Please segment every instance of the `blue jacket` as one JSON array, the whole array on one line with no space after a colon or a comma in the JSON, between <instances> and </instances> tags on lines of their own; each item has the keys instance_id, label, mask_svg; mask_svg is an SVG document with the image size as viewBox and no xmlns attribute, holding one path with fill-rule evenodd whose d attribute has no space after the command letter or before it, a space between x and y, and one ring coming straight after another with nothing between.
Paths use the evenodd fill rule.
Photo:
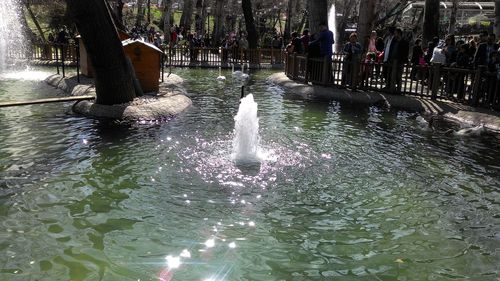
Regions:
<instances>
[{"instance_id":1,"label":"blue jacket","mask_svg":"<svg viewBox=\"0 0 500 281\"><path fill-rule=\"evenodd\" d=\"M329 56L331 57L333 53L332 46L334 43L334 37L333 33L329 30L324 30L319 33L317 38L313 41L310 44L310 45L319 43L320 51L320 55L323 56Z\"/></svg>"}]
</instances>

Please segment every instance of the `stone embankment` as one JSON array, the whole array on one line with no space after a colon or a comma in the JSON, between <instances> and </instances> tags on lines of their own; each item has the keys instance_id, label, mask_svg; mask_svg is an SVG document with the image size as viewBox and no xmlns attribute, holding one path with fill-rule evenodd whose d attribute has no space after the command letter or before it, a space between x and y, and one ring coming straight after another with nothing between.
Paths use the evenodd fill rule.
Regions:
<instances>
[{"instance_id":1,"label":"stone embankment","mask_svg":"<svg viewBox=\"0 0 500 281\"><path fill-rule=\"evenodd\" d=\"M482 124L488 131L500 133L500 114L497 112L468 106L447 101L438 101L411 96L405 96L374 92L365 92L361 91L353 92L349 90L298 83L290 79L283 73L276 73L268 77L269 81L280 86L285 89L287 93L294 94L306 99L325 99L338 101L344 103L379 106L380 107L398 109L411 112L417 112L423 115L432 116L439 116L451 121L458 122L467 126L478 126Z\"/></svg>"}]
</instances>

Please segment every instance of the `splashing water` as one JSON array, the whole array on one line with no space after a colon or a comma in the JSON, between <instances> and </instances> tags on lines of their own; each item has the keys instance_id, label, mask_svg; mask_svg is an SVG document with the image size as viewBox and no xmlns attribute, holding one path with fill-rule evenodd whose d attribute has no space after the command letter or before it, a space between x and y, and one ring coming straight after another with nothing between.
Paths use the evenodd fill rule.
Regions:
<instances>
[{"instance_id":1,"label":"splashing water","mask_svg":"<svg viewBox=\"0 0 500 281\"><path fill-rule=\"evenodd\" d=\"M258 104L254 101L252 93L241 99L238 112L234 119L235 123L233 146L233 159L237 162L243 163L250 162L260 162L261 158L259 154L259 136L258 132L259 128L259 120L257 116Z\"/></svg>"},{"instance_id":2,"label":"splashing water","mask_svg":"<svg viewBox=\"0 0 500 281\"><path fill-rule=\"evenodd\" d=\"M26 67L26 69L17 71L18 70L5 72L3 74L0 70L0 80L12 80L33 81L41 81L45 79L49 76L53 74L53 73L49 71L37 70L31 69L30 67Z\"/></svg>"},{"instance_id":3,"label":"splashing water","mask_svg":"<svg viewBox=\"0 0 500 281\"><path fill-rule=\"evenodd\" d=\"M20 52L26 49L27 43L21 21L22 14L22 10L19 5L20 5L18 0L1 0L0 3L0 72L6 71L8 60L8 57L14 54L8 54L13 51Z\"/></svg>"},{"instance_id":4,"label":"splashing water","mask_svg":"<svg viewBox=\"0 0 500 281\"><path fill-rule=\"evenodd\" d=\"M337 28L336 15L336 9L335 4L332 4L328 13L328 24L329 28L334 34L334 42L333 49L334 53L339 51L340 44L339 46L340 35Z\"/></svg>"}]
</instances>

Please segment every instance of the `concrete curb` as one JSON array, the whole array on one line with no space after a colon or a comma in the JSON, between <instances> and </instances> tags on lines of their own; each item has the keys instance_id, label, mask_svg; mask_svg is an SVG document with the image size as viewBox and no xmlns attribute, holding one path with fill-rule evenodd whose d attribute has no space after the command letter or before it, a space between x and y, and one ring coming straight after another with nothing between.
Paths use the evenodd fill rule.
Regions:
<instances>
[{"instance_id":1,"label":"concrete curb","mask_svg":"<svg viewBox=\"0 0 500 281\"><path fill-rule=\"evenodd\" d=\"M290 79L282 72L269 76L268 80L273 83L282 87L288 92L299 96L305 99L311 99L315 98L339 101L343 103L358 104L370 106L375 106L398 109L411 112L416 112L427 116L438 115L443 117L443 118L469 126L477 126L483 124L487 130L496 133L500 133L500 113L492 111L446 101L436 101L424 98L394 95L384 93L370 92L353 92L349 90L315 85L301 84Z\"/></svg>"}]
</instances>

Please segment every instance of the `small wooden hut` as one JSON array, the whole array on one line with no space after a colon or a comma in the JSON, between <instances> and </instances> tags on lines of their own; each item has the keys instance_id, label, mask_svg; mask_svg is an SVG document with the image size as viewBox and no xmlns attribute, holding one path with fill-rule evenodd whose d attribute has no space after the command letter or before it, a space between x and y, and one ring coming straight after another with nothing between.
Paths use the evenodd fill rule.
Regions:
<instances>
[{"instance_id":1,"label":"small wooden hut","mask_svg":"<svg viewBox=\"0 0 500 281\"><path fill-rule=\"evenodd\" d=\"M163 52L159 48L152 44L139 40L127 39L122 42L125 53L130 59L134 68L137 77L144 92L157 92L159 89L161 56Z\"/></svg>"},{"instance_id":2,"label":"small wooden hut","mask_svg":"<svg viewBox=\"0 0 500 281\"><path fill-rule=\"evenodd\" d=\"M92 65L90 59L88 55L82 39L80 35L79 35L75 38L77 38L79 46L79 61L81 74L87 77L93 77L93 70Z\"/></svg>"}]
</instances>

